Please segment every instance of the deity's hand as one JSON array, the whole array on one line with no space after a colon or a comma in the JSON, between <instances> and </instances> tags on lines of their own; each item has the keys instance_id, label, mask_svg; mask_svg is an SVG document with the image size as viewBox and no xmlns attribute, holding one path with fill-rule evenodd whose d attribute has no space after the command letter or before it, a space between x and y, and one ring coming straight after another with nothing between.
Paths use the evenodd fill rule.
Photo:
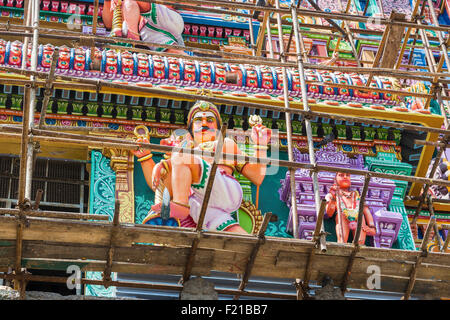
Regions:
<instances>
[{"instance_id":1,"label":"deity's hand","mask_svg":"<svg viewBox=\"0 0 450 320\"><path fill-rule=\"evenodd\" d=\"M251 136L253 142L258 145L267 146L271 139L272 134L272 130L264 126L264 125L259 124L254 126L253 125Z\"/></svg>"},{"instance_id":2,"label":"deity's hand","mask_svg":"<svg viewBox=\"0 0 450 320\"><path fill-rule=\"evenodd\" d=\"M168 172L167 169L168 169L167 162L165 163L166 160L163 160L154 166L152 174L152 189L155 190L158 188L161 179L164 179Z\"/></svg>"},{"instance_id":3,"label":"deity's hand","mask_svg":"<svg viewBox=\"0 0 450 320\"><path fill-rule=\"evenodd\" d=\"M337 186L334 184L330 187L329 192L326 197L326 200L329 201L334 201L336 200L336 196Z\"/></svg>"},{"instance_id":4,"label":"deity's hand","mask_svg":"<svg viewBox=\"0 0 450 320\"><path fill-rule=\"evenodd\" d=\"M150 154L151 154L151 150L147 149L143 149L139 148L138 150L132 150L133 154L138 158L141 158ZM136 141L136 142L141 143L149 143L148 139L146 138L138 138Z\"/></svg>"},{"instance_id":5,"label":"deity's hand","mask_svg":"<svg viewBox=\"0 0 450 320\"><path fill-rule=\"evenodd\" d=\"M376 230L375 226L363 226L363 231L365 231L368 236L372 236L376 235Z\"/></svg>"}]
</instances>

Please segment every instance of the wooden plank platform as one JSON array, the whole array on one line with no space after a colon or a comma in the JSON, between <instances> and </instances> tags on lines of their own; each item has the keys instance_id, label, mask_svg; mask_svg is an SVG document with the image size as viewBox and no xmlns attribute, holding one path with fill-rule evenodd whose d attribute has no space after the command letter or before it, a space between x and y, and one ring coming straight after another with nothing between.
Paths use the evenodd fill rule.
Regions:
<instances>
[{"instance_id":1,"label":"wooden plank platform","mask_svg":"<svg viewBox=\"0 0 450 320\"><path fill-rule=\"evenodd\" d=\"M104 271L108 253L112 223L106 222L78 221L28 217L28 226L23 229L23 242L22 267L38 269L66 270L69 265L77 264L85 271ZM152 274L183 274L187 258L193 241L199 234L192 229L142 225L122 224L117 229L117 245L112 265L112 272ZM404 292L407 286L412 268L418 256L422 252L368 247L363 246L357 253L348 285L349 289L367 289L368 278L373 274L367 268L374 265L381 269L381 291ZM245 270L248 258L258 238L251 235L241 235L225 232L203 232L201 236L192 272L193 275L208 275L212 270L242 274ZM251 276L260 276L280 278L303 278L310 252L315 247L311 241L284 238L266 237L256 258ZM430 294L437 297L450 297L450 254L438 253L429 253L424 259L418 270L413 295ZM327 251L323 253L317 252L311 275L311 281L320 281L324 275L331 276L336 284L342 281L353 246L348 244L327 243ZM15 257L16 217L2 216L0 220L0 271L14 266Z\"/></svg>"}]
</instances>

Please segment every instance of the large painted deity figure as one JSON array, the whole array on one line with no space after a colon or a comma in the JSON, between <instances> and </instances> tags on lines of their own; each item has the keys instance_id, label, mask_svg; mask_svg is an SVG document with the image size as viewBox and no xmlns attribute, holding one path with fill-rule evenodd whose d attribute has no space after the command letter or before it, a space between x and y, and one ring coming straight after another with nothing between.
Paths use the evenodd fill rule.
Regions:
<instances>
[{"instance_id":1,"label":"large painted deity figure","mask_svg":"<svg viewBox=\"0 0 450 320\"><path fill-rule=\"evenodd\" d=\"M153 190L157 190L161 183L167 188L166 197L169 201L163 201L153 206L153 214L163 215L168 210L168 217L177 221L182 226L192 226L192 222L198 224L201 208L206 191L206 186L211 170L213 158L206 156L193 155L175 151L157 164L152 159L152 153L148 150L140 150L135 152L142 167L147 182ZM225 231L241 233L247 233L231 215L241 207L243 194L242 187L232 174L235 170L244 176L257 186L260 186L264 179L266 170L266 164L241 162L236 159L224 159L219 162L203 224L203 229L214 231ZM219 111L213 104L203 101L198 101L190 110L187 121L189 134L181 138L173 137L168 141L171 145L200 150L215 152L219 141L222 122ZM251 135L256 152L255 157L267 157L267 145L271 137L271 130L259 124L253 126ZM224 137L222 153L236 155L243 155L235 141L229 138ZM138 139L138 141L146 142L146 139Z\"/></svg>"},{"instance_id":2,"label":"large painted deity figure","mask_svg":"<svg viewBox=\"0 0 450 320\"><path fill-rule=\"evenodd\" d=\"M180 14L164 5L157 4L132 0L105 0L102 15L103 22L107 28L111 29L111 35L118 37L126 37L131 39L160 44L169 45L173 45L185 46L181 35L184 29L184 23ZM183 53L183 51L172 49L167 49L155 46L150 46L150 50L163 51L168 51L178 53Z\"/></svg>"},{"instance_id":3,"label":"large painted deity figure","mask_svg":"<svg viewBox=\"0 0 450 320\"><path fill-rule=\"evenodd\" d=\"M350 189L351 185L350 174L341 172L336 174L335 180L335 184L331 187L329 192L326 196L327 205L326 206L326 214L331 218L336 212L336 227L337 243L346 243L348 239L350 231L351 230L354 236L357 226L357 222L360 203L360 197L358 191L351 191ZM364 205L362 227L359 242L360 244L364 244L366 239L366 235L373 236L376 234L376 230L372 215L368 207Z\"/></svg>"}]
</instances>

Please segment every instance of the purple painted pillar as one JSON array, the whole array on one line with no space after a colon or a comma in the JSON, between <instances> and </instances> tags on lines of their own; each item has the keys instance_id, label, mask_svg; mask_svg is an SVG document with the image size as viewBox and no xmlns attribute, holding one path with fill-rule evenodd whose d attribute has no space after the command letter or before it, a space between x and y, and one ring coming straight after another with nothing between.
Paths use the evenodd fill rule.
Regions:
<instances>
[{"instance_id":1,"label":"purple painted pillar","mask_svg":"<svg viewBox=\"0 0 450 320\"><path fill-rule=\"evenodd\" d=\"M399 214L387 210L389 204L394 193L395 185L393 181L386 179L372 178L369 187L365 203L368 207L377 223L377 234L374 238L374 247L385 247L386 243L391 246L396 239L401 221L398 220ZM295 191L297 202L297 212L299 219L299 238L311 240L316 223L316 216L314 202L314 197L312 180L307 170L299 169L295 173ZM334 144L330 143L316 152L316 160L318 164L346 168L352 168L362 170L367 170L364 166L364 160L362 154L352 159L342 152L337 150ZM333 184L336 173L332 172L319 172L318 176L320 197L324 198ZM284 201L289 208L291 208L290 202L291 189L290 188L290 174L288 170L285 179L281 180L281 187L279 190L280 200ZM355 175L351 177L351 190L358 190L361 195L364 182L364 177ZM309 163L309 155L300 153L297 149L294 149L294 155L295 161L302 163ZM293 213L291 209L287 224L286 231L292 231Z\"/></svg>"}]
</instances>

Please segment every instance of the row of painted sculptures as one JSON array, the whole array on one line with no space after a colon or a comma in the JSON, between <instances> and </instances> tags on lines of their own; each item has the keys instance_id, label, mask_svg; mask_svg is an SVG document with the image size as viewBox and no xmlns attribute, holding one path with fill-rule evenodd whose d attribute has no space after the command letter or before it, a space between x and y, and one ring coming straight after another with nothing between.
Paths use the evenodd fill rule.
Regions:
<instances>
[{"instance_id":1,"label":"row of painted sculptures","mask_svg":"<svg viewBox=\"0 0 450 320\"><path fill-rule=\"evenodd\" d=\"M220 84L226 84L226 73L230 71L238 73L238 86L276 90L281 90L283 85L281 68L208 62L200 62L176 58L170 58L126 51L119 52L112 50L100 50L96 48L95 57L101 61L99 71L108 74L131 76L137 76L147 78L168 79ZM306 79L312 81L330 83L330 85L308 84L308 92L345 96L353 96L358 98L391 100L395 98L389 93L372 92L368 90L355 90L333 86L333 84L347 84L357 86L364 86L366 82L366 77L358 74L348 74L337 72L306 70ZM59 48L59 56L57 68L62 70L91 71L90 49L81 48L70 48L63 46ZM22 43L18 41L8 42L0 39L0 64L12 66L22 66ZM39 46L38 67L47 68L51 67L52 57L55 47L49 44ZM301 91L300 76L297 70L289 68L287 73L289 90ZM370 87L392 89L394 85L389 78L374 77ZM28 48L27 67L31 64L31 48Z\"/></svg>"}]
</instances>

